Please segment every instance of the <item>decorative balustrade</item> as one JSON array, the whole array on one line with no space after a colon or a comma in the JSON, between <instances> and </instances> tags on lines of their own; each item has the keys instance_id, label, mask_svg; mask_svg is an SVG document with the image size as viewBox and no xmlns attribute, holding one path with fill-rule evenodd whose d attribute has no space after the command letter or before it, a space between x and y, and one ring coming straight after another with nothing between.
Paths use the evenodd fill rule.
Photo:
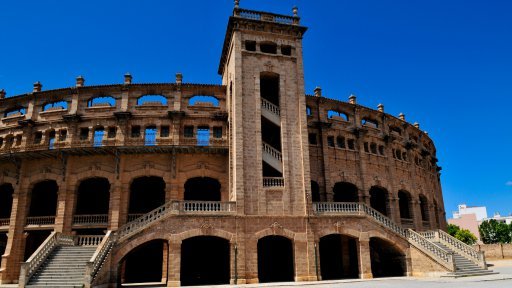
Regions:
<instances>
[{"instance_id":1,"label":"decorative balustrade","mask_svg":"<svg viewBox=\"0 0 512 288\"><path fill-rule=\"evenodd\" d=\"M475 250L474 248L453 237L447 233L441 230L437 231L440 243L442 243L456 252L461 254L478 265L483 268L487 268L484 254L480 251Z\"/></svg>"},{"instance_id":2,"label":"decorative balustrade","mask_svg":"<svg viewBox=\"0 0 512 288\"><path fill-rule=\"evenodd\" d=\"M424 231L419 233L421 234L421 235L427 239L434 241L438 241L435 239L437 239L435 231Z\"/></svg>"},{"instance_id":3,"label":"decorative balustrade","mask_svg":"<svg viewBox=\"0 0 512 288\"><path fill-rule=\"evenodd\" d=\"M103 239L104 236L102 235L79 235L75 237L75 245L80 246L96 246L100 244Z\"/></svg>"},{"instance_id":4,"label":"decorative balustrade","mask_svg":"<svg viewBox=\"0 0 512 288\"><path fill-rule=\"evenodd\" d=\"M103 237L101 242L97 248L91 259L87 262L86 267L84 288L90 288L95 278L102 267L114 244L116 239L112 231L107 231L106 235Z\"/></svg>"},{"instance_id":5,"label":"decorative balustrade","mask_svg":"<svg viewBox=\"0 0 512 288\"><path fill-rule=\"evenodd\" d=\"M264 12L255 11L243 9L235 9L235 15L247 19L264 21L292 25L299 25L299 18L290 16L276 14Z\"/></svg>"},{"instance_id":6,"label":"decorative balustrade","mask_svg":"<svg viewBox=\"0 0 512 288\"><path fill-rule=\"evenodd\" d=\"M54 225L55 223L55 216L34 216L30 217L27 217L26 224L27 225L40 225L38 226L45 225Z\"/></svg>"},{"instance_id":7,"label":"decorative balustrade","mask_svg":"<svg viewBox=\"0 0 512 288\"><path fill-rule=\"evenodd\" d=\"M168 202L163 205L127 223L118 229L117 234L118 239L122 239L127 237L143 229L153 222L161 218L173 210L172 208L175 202Z\"/></svg>"},{"instance_id":8,"label":"decorative balustrade","mask_svg":"<svg viewBox=\"0 0 512 288\"><path fill-rule=\"evenodd\" d=\"M263 186L266 187L283 187L285 186L283 177L263 177Z\"/></svg>"},{"instance_id":9,"label":"decorative balustrade","mask_svg":"<svg viewBox=\"0 0 512 288\"><path fill-rule=\"evenodd\" d=\"M263 143L263 151L268 154L280 161L282 161L282 153L278 150L274 148L268 144L264 142Z\"/></svg>"},{"instance_id":10,"label":"decorative balustrade","mask_svg":"<svg viewBox=\"0 0 512 288\"><path fill-rule=\"evenodd\" d=\"M228 213L232 212L236 212L236 202L230 202L208 201L173 201L174 203L173 208L178 210L181 213L187 213L187 214L199 212L201 213L218 212L224 212Z\"/></svg>"},{"instance_id":11,"label":"decorative balustrade","mask_svg":"<svg viewBox=\"0 0 512 288\"><path fill-rule=\"evenodd\" d=\"M131 213L133 214L128 214L128 222L134 221L136 219L144 215L144 213Z\"/></svg>"},{"instance_id":12,"label":"decorative balustrade","mask_svg":"<svg viewBox=\"0 0 512 288\"><path fill-rule=\"evenodd\" d=\"M0 227L9 226L10 222L10 218L4 218L0 219Z\"/></svg>"},{"instance_id":13,"label":"decorative balustrade","mask_svg":"<svg viewBox=\"0 0 512 288\"><path fill-rule=\"evenodd\" d=\"M280 111L279 107L272 103L262 97L261 100L261 104L263 109L265 109L278 116L280 116Z\"/></svg>"},{"instance_id":14,"label":"decorative balustrade","mask_svg":"<svg viewBox=\"0 0 512 288\"><path fill-rule=\"evenodd\" d=\"M108 214L94 214L90 215L75 215L73 218L73 224L76 225L92 225L96 224L107 225L108 223Z\"/></svg>"},{"instance_id":15,"label":"decorative balustrade","mask_svg":"<svg viewBox=\"0 0 512 288\"><path fill-rule=\"evenodd\" d=\"M406 232L408 241L416 247L434 258L438 260L438 262L444 266L451 271L456 271L454 257L452 253L446 251L430 241L430 240L424 237L420 234L416 232L409 228Z\"/></svg>"},{"instance_id":16,"label":"decorative balustrade","mask_svg":"<svg viewBox=\"0 0 512 288\"><path fill-rule=\"evenodd\" d=\"M328 202L315 202L313 205L313 211L317 214L327 214L332 213L350 215L366 215L390 230L394 232L425 253L438 260L440 264L441 264L451 271L455 271L453 255L449 253L433 243L428 239L410 229L405 230L399 225L393 222L391 219L363 203Z\"/></svg>"},{"instance_id":17,"label":"decorative balustrade","mask_svg":"<svg viewBox=\"0 0 512 288\"><path fill-rule=\"evenodd\" d=\"M61 235L56 232L52 232L48 237L30 257L27 261L21 264L21 268L19 282L19 287L24 288L28 282L30 278L51 253L59 243L59 236Z\"/></svg>"}]
</instances>

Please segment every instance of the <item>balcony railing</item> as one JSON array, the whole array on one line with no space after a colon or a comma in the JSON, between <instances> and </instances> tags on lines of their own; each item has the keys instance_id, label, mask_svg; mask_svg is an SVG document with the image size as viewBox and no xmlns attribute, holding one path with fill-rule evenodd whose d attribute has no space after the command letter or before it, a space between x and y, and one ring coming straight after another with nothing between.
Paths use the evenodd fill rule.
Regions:
<instances>
[{"instance_id":1,"label":"balcony railing","mask_svg":"<svg viewBox=\"0 0 512 288\"><path fill-rule=\"evenodd\" d=\"M73 224L76 225L107 225L108 223L108 214L94 214L90 215L75 215L73 218Z\"/></svg>"},{"instance_id":2,"label":"balcony railing","mask_svg":"<svg viewBox=\"0 0 512 288\"><path fill-rule=\"evenodd\" d=\"M284 187L284 178L282 177L263 177L263 186L266 187Z\"/></svg>"},{"instance_id":3,"label":"balcony railing","mask_svg":"<svg viewBox=\"0 0 512 288\"><path fill-rule=\"evenodd\" d=\"M262 97L261 99L261 103L262 107L263 108L269 111L278 116L280 115L280 111L279 107L267 100Z\"/></svg>"},{"instance_id":4,"label":"balcony railing","mask_svg":"<svg viewBox=\"0 0 512 288\"><path fill-rule=\"evenodd\" d=\"M27 217L26 224L27 225L54 225L55 223L55 216L34 216L32 217Z\"/></svg>"},{"instance_id":5,"label":"balcony railing","mask_svg":"<svg viewBox=\"0 0 512 288\"><path fill-rule=\"evenodd\" d=\"M282 153L278 150L274 148L270 145L264 142L263 143L263 150L274 158L280 161L282 161Z\"/></svg>"},{"instance_id":6,"label":"balcony railing","mask_svg":"<svg viewBox=\"0 0 512 288\"><path fill-rule=\"evenodd\" d=\"M2 227L9 226L10 222L10 218L3 218L1 219L0 220L0 227Z\"/></svg>"},{"instance_id":7,"label":"balcony railing","mask_svg":"<svg viewBox=\"0 0 512 288\"><path fill-rule=\"evenodd\" d=\"M194 213L199 212L203 213L218 212L227 212L227 213L236 211L236 202L230 202L208 201L174 201L173 208L181 213Z\"/></svg>"},{"instance_id":8,"label":"balcony railing","mask_svg":"<svg viewBox=\"0 0 512 288\"><path fill-rule=\"evenodd\" d=\"M273 22L282 24L295 25L299 25L299 17L295 17L264 12L250 10L242 9L235 9L235 15L243 18L262 21Z\"/></svg>"}]
</instances>

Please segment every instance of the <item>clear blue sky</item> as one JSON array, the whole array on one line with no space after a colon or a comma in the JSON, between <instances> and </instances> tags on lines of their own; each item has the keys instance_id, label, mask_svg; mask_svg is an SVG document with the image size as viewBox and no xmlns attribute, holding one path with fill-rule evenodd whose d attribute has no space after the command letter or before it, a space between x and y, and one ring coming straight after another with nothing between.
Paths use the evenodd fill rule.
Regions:
<instances>
[{"instance_id":1,"label":"clear blue sky","mask_svg":"<svg viewBox=\"0 0 512 288\"><path fill-rule=\"evenodd\" d=\"M405 113L408 121L419 122L435 141L442 169L442 180L447 214L455 210L458 203L487 206L490 214L497 210L506 215L512 212L512 73L512 2L504 0L485 1L467 0L438 0L350 1L344 0L316 1L294 0L241 0L241 7L290 14L292 5L298 5L302 24L310 28L304 38L304 56L306 91L311 94L315 86L322 86L325 96L346 100L350 93L357 94L359 103L371 107L383 102L387 113ZM44 89L73 86L75 76L84 75L87 85L121 83L124 72L131 72L135 82L171 82L178 71L184 73L184 81L196 83L221 83L217 74L218 62L228 17L232 13L233 2L228 0L180 1L91 1L0 1L0 85L10 96L31 91L33 82L41 80Z\"/></svg>"}]
</instances>

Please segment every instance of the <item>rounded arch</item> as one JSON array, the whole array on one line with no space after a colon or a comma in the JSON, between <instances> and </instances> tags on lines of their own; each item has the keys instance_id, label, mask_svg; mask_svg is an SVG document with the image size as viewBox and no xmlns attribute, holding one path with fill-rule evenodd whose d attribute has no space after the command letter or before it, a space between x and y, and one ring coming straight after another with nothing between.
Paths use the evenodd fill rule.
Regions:
<instances>
[{"instance_id":1,"label":"rounded arch","mask_svg":"<svg viewBox=\"0 0 512 288\"><path fill-rule=\"evenodd\" d=\"M79 182L77 192L77 198L75 208L75 215L98 214L108 214L109 207L110 193L110 189L111 185L108 179L103 177L91 177L83 180Z\"/></svg>"},{"instance_id":2,"label":"rounded arch","mask_svg":"<svg viewBox=\"0 0 512 288\"><path fill-rule=\"evenodd\" d=\"M30 203L28 215L29 217L42 216L55 216L57 211L57 202L59 187L56 180L44 180L34 184L32 189L30 193Z\"/></svg>"},{"instance_id":3,"label":"rounded arch","mask_svg":"<svg viewBox=\"0 0 512 288\"><path fill-rule=\"evenodd\" d=\"M152 176L142 176L132 180L130 186L130 195L128 213L131 214L137 214L146 213L164 204L165 202L165 191L166 183L162 177Z\"/></svg>"},{"instance_id":4,"label":"rounded arch","mask_svg":"<svg viewBox=\"0 0 512 288\"><path fill-rule=\"evenodd\" d=\"M333 201L336 202L358 202L358 190L357 186L351 183L347 182L339 182L334 185L333 190Z\"/></svg>"},{"instance_id":5,"label":"rounded arch","mask_svg":"<svg viewBox=\"0 0 512 288\"><path fill-rule=\"evenodd\" d=\"M422 221L427 222L431 221L430 220L429 209L429 202L427 198L424 194L420 194L418 198L420 207L421 217Z\"/></svg>"},{"instance_id":6,"label":"rounded arch","mask_svg":"<svg viewBox=\"0 0 512 288\"><path fill-rule=\"evenodd\" d=\"M370 253L372 274L374 278L400 276L405 276L407 271L406 258L406 254L402 251L392 242L379 237L370 237Z\"/></svg>"},{"instance_id":7,"label":"rounded arch","mask_svg":"<svg viewBox=\"0 0 512 288\"><path fill-rule=\"evenodd\" d=\"M116 105L116 100L114 97L107 95L98 95L93 97L92 97L87 100L87 107L115 107Z\"/></svg>"},{"instance_id":8,"label":"rounded arch","mask_svg":"<svg viewBox=\"0 0 512 288\"><path fill-rule=\"evenodd\" d=\"M389 195L388 190L380 186L372 186L369 191L370 197L370 206L379 212L387 216L389 215L388 211L389 207Z\"/></svg>"},{"instance_id":9,"label":"rounded arch","mask_svg":"<svg viewBox=\"0 0 512 288\"><path fill-rule=\"evenodd\" d=\"M323 237L330 235L337 235L335 234L344 235L359 239L360 237L361 232L358 230L343 226L336 227L329 225L328 229L324 229L316 233L315 238L317 242Z\"/></svg>"},{"instance_id":10,"label":"rounded arch","mask_svg":"<svg viewBox=\"0 0 512 288\"><path fill-rule=\"evenodd\" d=\"M166 96L159 94L146 94L139 96L137 99L137 106L144 105L167 105L168 101Z\"/></svg>"},{"instance_id":11,"label":"rounded arch","mask_svg":"<svg viewBox=\"0 0 512 288\"><path fill-rule=\"evenodd\" d=\"M221 186L220 182L216 179L208 177L195 177L187 180L184 185L184 200L199 201L221 201Z\"/></svg>"},{"instance_id":12,"label":"rounded arch","mask_svg":"<svg viewBox=\"0 0 512 288\"><path fill-rule=\"evenodd\" d=\"M127 283L157 283L161 282L164 274L167 270L167 264L164 268L164 263L167 261L169 248L168 245L168 241L164 239L151 239L134 247L123 256L118 263L118 275L120 284Z\"/></svg>"},{"instance_id":13,"label":"rounded arch","mask_svg":"<svg viewBox=\"0 0 512 288\"><path fill-rule=\"evenodd\" d=\"M269 236L281 236L290 239L292 242L296 237L296 233L280 226L280 224L276 222L271 226L275 228L267 228L259 231L254 234L255 238L259 240L260 239Z\"/></svg>"},{"instance_id":14,"label":"rounded arch","mask_svg":"<svg viewBox=\"0 0 512 288\"><path fill-rule=\"evenodd\" d=\"M322 280L347 279L348 278L358 278L359 274L358 255L358 238L336 233L332 234L329 234L322 237L318 240L319 245L320 267Z\"/></svg>"},{"instance_id":15,"label":"rounded arch","mask_svg":"<svg viewBox=\"0 0 512 288\"><path fill-rule=\"evenodd\" d=\"M69 178L70 182L74 183L73 191L77 191L78 190L80 185L82 182L92 178L102 178L106 179L110 183L114 183L116 179L115 173L109 172L102 170L97 169L99 170L88 170L80 172L79 172L75 175Z\"/></svg>"},{"instance_id":16,"label":"rounded arch","mask_svg":"<svg viewBox=\"0 0 512 288\"><path fill-rule=\"evenodd\" d=\"M224 230L213 228L206 229L196 228L198 229L193 229L182 232L177 234L173 234L171 238L173 240L171 241L176 241L181 242L189 238L201 236L212 236L228 240L228 241L233 242L236 236L232 233Z\"/></svg>"}]
</instances>

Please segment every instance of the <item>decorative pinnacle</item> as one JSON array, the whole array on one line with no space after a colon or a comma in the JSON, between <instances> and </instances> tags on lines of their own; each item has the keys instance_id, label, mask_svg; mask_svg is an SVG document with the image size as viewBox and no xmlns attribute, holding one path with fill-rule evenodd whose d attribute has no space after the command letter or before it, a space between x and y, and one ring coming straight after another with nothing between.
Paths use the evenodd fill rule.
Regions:
<instances>
[{"instance_id":1,"label":"decorative pinnacle","mask_svg":"<svg viewBox=\"0 0 512 288\"><path fill-rule=\"evenodd\" d=\"M349 103L352 104L356 104L356 96L353 94L352 93L349 97Z\"/></svg>"},{"instance_id":2,"label":"decorative pinnacle","mask_svg":"<svg viewBox=\"0 0 512 288\"><path fill-rule=\"evenodd\" d=\"M378 104L377 108L378 106L378 111L380 112L384 112L384 105L382 104Z\"/></svg>"},{"instance_id":3,"label":"decorative pinnacle","mask_svg":"<svg viewBox=\"0 0 512 288\"><path fill-rule=\"evenodd\" d=\"M317 86L314 90L314 95L318 97L321 97L322 95L322 91L321 87Z\"/></svg>"},{"instance_id":4,"label":"decorative pinnacle","mask_svg":"<svg viewBox=\"0 0 512 288\"><path fill-rule=\"evenodd\" d=\"M178 72L177 74L176 72L176 84L181 85L182 83L183 77L182 73Z\"/></svg>"},{"instance_id":5,"label":"decorative pinnacle","mask_svg":"<svg viewBox=\"0 0 512 288\"><path fill-rule=\"evenodd\" d=\"M234 3L235 7L233 8L238 9L239 8L239 4L240 0L234 0Z\"/></svg>"},{"instance_id":6,"label":"decorative pinnacle","mask_svg":"<svg viewBox=\"0 0 512 288\"><path fill-rule=\"evenodd\" d=\"M398 115L398 118L403 121L405 121L405 114L401 113Z\"/></svg>"},{"instance_id":7,"label":"decorative pinnacle","mask_svg":"<svg viewBox=\"0 0 512 288\"><path fill-rule=\"evenodd\" d=\"M79 75L76 79L76 87L83 87L85 82L85 81L84 77L80 75L80 77Z\"/></svg>"},{"instance_id":8,"label":"decorative pinnacle","mask_svg":"<svg viewBox=\"0 0 512 288\"><path fill-rule=\"evenodd\" d=\"M292 8L293 16L294 17L298 17L298 8L299 7L295 6Z\"/></svg>"},{"instance_id":9,"label":"decorative pinnacle","mask_svg":"<svg viewBox=\"0 0 512 288\"><path fill-rule=\"evenodd\" d=\"M124 79L124 84L131 84L132 82L132 78L131 74L127 72L126 74L125 72Z\"/></svg>"},{"instance_id":10,"label":"decorative pinnacle","mask_svg":"<svg viewBox=\"0 0 512 288\"><path fill-rule=\"evenodd\" d=\"M412 125L415 127L419 129L420 128L420 124L417 122L416 122Z\"/></svg>"},{"instance_id":11,"label":"decorative pinnacle","mask_svg":"<svg viewBox=\"0 0 512 288\"><path fill-rule=\"evenodd\" d=\"M42 88L42 85L38 80L35 84L34 82L33 88L33 92L40 92Z\"/></svg>"}]
</instances>

